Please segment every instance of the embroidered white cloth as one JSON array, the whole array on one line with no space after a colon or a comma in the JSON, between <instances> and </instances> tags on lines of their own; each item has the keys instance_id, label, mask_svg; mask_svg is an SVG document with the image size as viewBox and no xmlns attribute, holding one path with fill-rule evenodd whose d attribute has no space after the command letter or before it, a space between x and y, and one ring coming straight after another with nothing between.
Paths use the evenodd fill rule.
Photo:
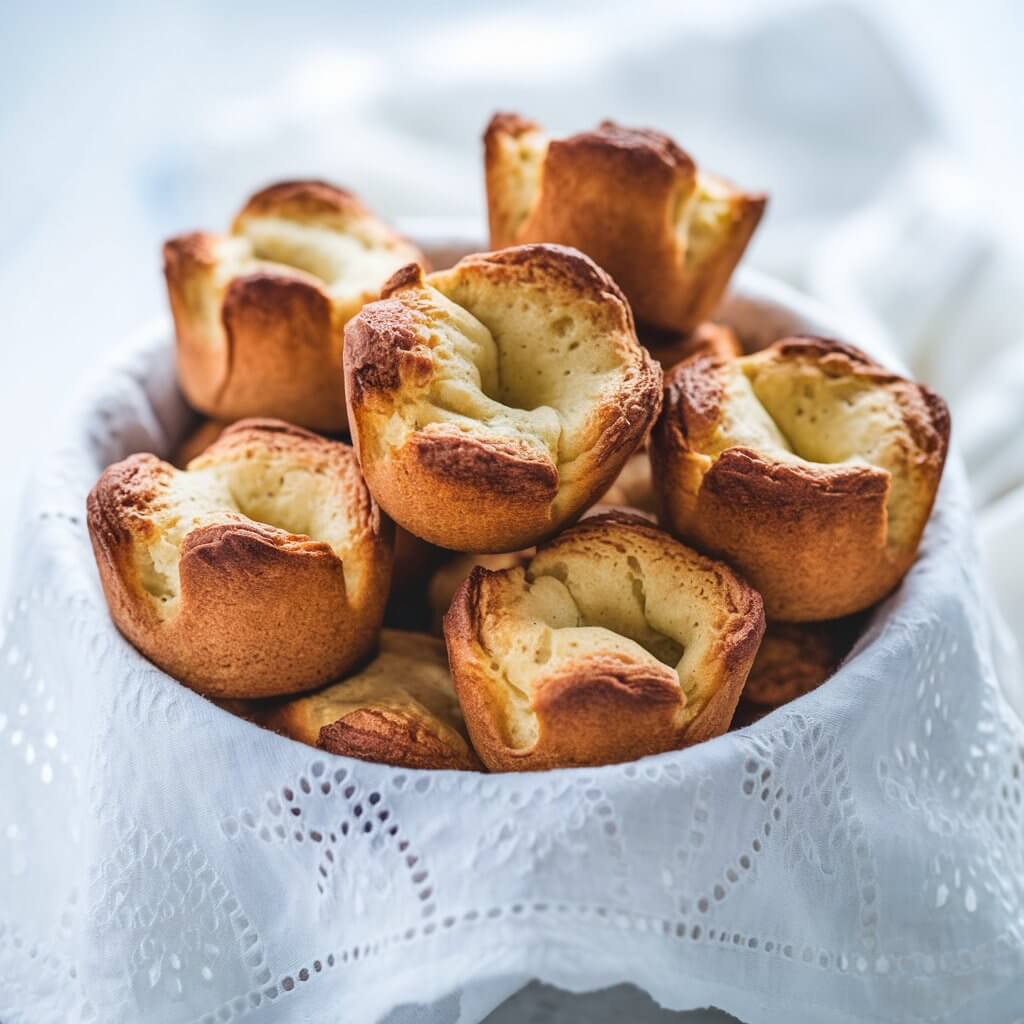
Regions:
<instances>
[{"instance_id":1,"label":"embroidered white cloth","mask_svg":"<svg viewBox=\"0 0 1024 1024\"><path fill-rule=\"evenodd\" d=\"M671 1010L715 1005L751 1022L1013 1021L1024 1009L1024 734L994 672L963 471L953 456L917 563L836 676L818 691L748 728L694 748L621 766L514 776L406 771L323 754L245 723L193 694L146 662L114 631L101 593L84 522L84 497L104 465L139 449L166 454L188 426L189 414L175 386L170 338L164 326L140 338L100 370L61 447L42 460L20 517L17 565L0 648L0 1015L5 1024L63 1021L140 1022L312 1021L470 1024L533 977L577 992L630 981ZM831 319L782 286L746 272L723 315L756 342L799 328L846 336L878 352L867 327Z\"/></svg>"}]
</instances>

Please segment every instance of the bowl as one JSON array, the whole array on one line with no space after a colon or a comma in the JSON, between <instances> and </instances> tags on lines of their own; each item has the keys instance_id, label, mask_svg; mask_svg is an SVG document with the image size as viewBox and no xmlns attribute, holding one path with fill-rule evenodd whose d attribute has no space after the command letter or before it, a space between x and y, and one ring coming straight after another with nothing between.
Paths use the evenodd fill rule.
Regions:
<instances>
[{"instance_id":1,"label":"bowl","mask_svg":"<svg viewBox=\"0 0 1024 1024\"><path fill-rule=\"evenodd\" d=\"M194 421L175 383L171 326L161 319L103 360L62 432L62 444L41 458L19 519L17 566L0 649L0 818L11 841L0 869L0 975L20 993L36 993L57 1019L208 1021L303 1019L332 1004L351 1021L374 1021L402 1006L433 1005L434 1020L473 1020L532 976L577 992L632 981L672 1010L715 1005L748 1020L849 1021L913 1011L920 1018L1005 1020L1021 1000L1021 908L1024 904L1024 737L992 673L963 473L952 456L916 563L897 592L879 607L844 665L824 686L751 725L694 747L627 764L516 775L412 771L325 754L256 727L196 695L144 660L113 628L103 599L84 522L84 497L105 465L138 450L168 454ZM718 313L754 348L793 331L838 336L893 364L881 340L769 277L743 270ZM419 240L440 265L472 247L442 226Z\"/></svg>"}]
</instances>

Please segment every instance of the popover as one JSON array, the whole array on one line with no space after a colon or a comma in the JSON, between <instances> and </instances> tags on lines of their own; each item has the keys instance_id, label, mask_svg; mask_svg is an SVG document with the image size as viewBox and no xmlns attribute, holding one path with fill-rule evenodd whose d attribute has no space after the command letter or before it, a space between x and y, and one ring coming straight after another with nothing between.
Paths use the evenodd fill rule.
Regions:
<instances>
[{"instance_id":1,"label":"popover","mask_svg":"<svg viewBox=\"0 0 1024 1024\"><path fill-rule=\"evenodd\" d=\"M210 697L246 698L285 694L315 687L338 677L371 652L376 642L388 590L393 544L393 526L380 512L364 484L352 448L278 421L248 420L227 428L213 445L181 471L151 454L136 454L106 469L88 497L88 526L105 595L116 627L152 662L192 688Z\"/></svg>"},{"instance_id":2,"label":"popover","mask_svg":"<svg viewBox=\"0 0 1024 1024\"><path fill-rule=\"evenodd\" d=\"M304 743L337 754L409 768L478 770L482 767L469 742L462 714L455 694L443 642L427 635L386 629L381 632L379 653L370 663L350 677L311 694L295 698L255 714L256 722Z\"/></svg>"},{"instance_id":3,"label":"popover","mask_svg":"<svg viewBox=\"0 0 1024 1024\"><path fill-rule=\"evenodd\" d=\"M424 259L418 250L373 215L351 192L320 181L294 181L273 185L253 195L236 217L227 235L197 232L174 237L164 244L165 275L176 328L178 375L185 396L195 408L221 421L254 416L277 417L318 431L337 432L346 428L342 359L343 326L366 301L376 298L382 284L399 266Z\"/></svg>"},{"instance_id":4,"label":"popover","mask_svg":"<svg viewBox=\"0 0 1024 1024\"><path fill-rule=\"evenodd\" d=\"M394 535L394 554L392 576L392 587L404 588L409 584L423 583L447 553L419 539L401 528L396 528ZM190 461L211 446L229 425L220 421L205 419L187 435L173 452L170 461L176 468L184 469Z\"/></svg>"},{"instance_id":5,"label":"popover","mask_svg":"<svg viewBox=\"0 0 1024 1024\"><path fill-rule=\"evenodd\" d=\"M510 551L530 546L570 522L605 491L633 451L643 442L659 411L661 371L637 341L629 305L611 278L584 254L561 246L529 245L465 257L451 269L426 276L415 263L401 270L384 286L381 300L367 305L346 327L345 362L350 428L365 479L377 501L395 521L419 537L446 548L476 552Z\"/></svg>"},{"instance_id":6,"label":"popover","mask_svg":"<svg viewBox=\"0 0 1024 1024\"><path fill-rule=\"evenodd\" d=\"M445 635L456 688L474 747L489 770L529 770L619 762L696 743L726 731L765 627L761 597L727 566L700 555L639 517L616 512L587 518L540 547L526 566L491 572L477 566L460 587L445 618Z\"/></svg>"},{"instance_id":7,"label":"popover","mask_svg":"<svg viewBox=\"0 0 1024 1024\"><path fill-rule=\"evenodd\" d=\"M853 347L820 338L791 336L754 354L730 360L700 353L676 366L666 377L664 410L650 442L661 523L681 538L732 564L762 593L769 618L787 621L829 620L861 610L893 591L913 561L939 485L948 446L949 418L944 402L927 388L892 373Z\"/></svg>"},{"instance_id":8,"label":"popover","mask_svg":"<svg viewBox=\"0 0 1024 1024\"><path fill-rule=\"evenodd\" d=\"M764 211L765 197L741 191L703 170L669 137L653 130L626 127L605 120L595 130L551 140L537 123L514 114L502 113L494 115L484 135L486 187L492 248L531 242L552 242L573 246L588 254L615 279L628 297L638 322L687 333L714 310Z\"/></svg>"}]
</instances>

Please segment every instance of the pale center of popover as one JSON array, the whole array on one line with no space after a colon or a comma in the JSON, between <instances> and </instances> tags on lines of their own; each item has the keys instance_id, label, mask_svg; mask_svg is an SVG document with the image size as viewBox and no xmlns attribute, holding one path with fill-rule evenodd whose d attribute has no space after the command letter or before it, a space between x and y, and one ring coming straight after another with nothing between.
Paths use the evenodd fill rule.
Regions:
<instances>
[{"instance_id":1,"label":"pale center of popover","mask_svg":"<svg viewBox=\"0 0 1024 1024\"><path fill-rule=\"evenodd\" d=\"M888 500L888 542L898 546L914 538L917 525L910 468L912 442L896 399L887 389L855 375L832 376L808 361L778 361L765 352L735 360L726 368L721 420L706 454L714 458L730 447L749 447L777 461L813 465L863 465L885 470L892 478Z\"/></svg>"},{"instance_id":2,"label":"pale center of popover","mask_svg":"<svg viewBox=\"0 0 1024 1024\"><path fill-rule=\"evenodd\" d=\"M501 145L508 150L507 160L504 166L503 199L509 206L509 228L512 233L518 231L530 214L537 198L540 186L542 170L548 147L548 140L544 133L536 130L524 131L517 137L503 136Z\"/></svg>"},{"instance_id":3,"label":"pale center of popover","mask_svg":"<svg viewBox=\"0 0 1024 1024\"><path fill-rule=\"evenodd\" d=\"M139 553L142 583L164 618L176 612L180 591L179 566L182 545L188 533L203 526L251 521L328 544L344 565L347 582L355 586L360 570L357 560L345 562L354 540L354 526L328 475L272 457L253 457L185 471L172 471L163 494L149 509L154 535L146 540Z\"/></svg>"},{"instance_id":4,"label":"pale center of popover","mask_svg":"<svg viewBox=\"0 0 1024 1024\"><path fill-rule=\"evenodd\" d=\"M539 552L526 569L508 570L502 591L503 613L485 626L481 639L507 686L510 743L524 749L537 741L538 723L531 704L537 687L550 679L578 671L582 680L596 668L596 658L613 668L616 662L650 667L655 676L664 677L666 667L676 674L687 718L696 714L703 702L698 668L714 636L714 617L709 605L710 581L685 572L666 552L631 551L616 542L595 542Z\"/></svg>"},{"instance_id":5,"label":"pale center of popover","mask_svg":"<svg viewBox=\"0 0 1024 1024\"><path fill-rule=\"evenodd\" d=\"M410 251L373 219L354 218L346 222L344 230L280 217L249 216L242 219L231 236L221 240L219 248L222 264L219 273L224 285L234 277L261 271L279 272L284 268L302 271L319 279L333 298L342 302L377 293L384 281L410 258Z\"/></svg>"},{"instance_id":6,"label":"pale center of popover","mask_svg":"<svg viewBox=\"0 0 1024 1024\"><path fill-rule=\"evenodd\" d=\"M439 422L478 435L482 424L488 436L528 444L556 463L562 483L574 478L573 462L589 450L588 427L598 404L621 387L623 356L607 326L597 323L585 303L561 309L544 291L491 283L456 273L433 276L427 290L429 337L434 366L428 393L413 405L400 406L385 439L398 447L409 433Z\"/></svg>"},{"instance_id":7,"label":"pale center of popover","mask_svg":"<svg viewBox=\"0 0 1024 1024\"><path fill-rule=\"evenodd\" d=\"M686 266L693 268L699 267L716 254L721 241L728 236L734 217L733 191L723 182L707 172L698 171L695 188L680 190L675 201L674 221L678 243L684 248Z\"/></svg>"}]
</instances>

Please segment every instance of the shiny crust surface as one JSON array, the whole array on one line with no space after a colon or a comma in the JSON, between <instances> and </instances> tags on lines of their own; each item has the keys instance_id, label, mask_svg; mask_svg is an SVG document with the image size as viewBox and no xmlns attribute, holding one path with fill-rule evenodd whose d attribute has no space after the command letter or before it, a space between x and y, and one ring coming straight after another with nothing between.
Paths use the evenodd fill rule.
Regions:
<instances>
[{"instance_id":1,"label":"shiny crust surface","mask_svg":"<svg viewBox=\"0 0 1024 1024\"><path fill-rule=\"evenodd\" d=\"M676 535L733 564L762 593L769 618L792 622L833 619L865 609L893 590L913 562L943 470L951 424L944 402L927 388L892 373L852 346L821 338L796 337L779 340L760 353L730 361L702 351L676 366L666 377L664 411L652 435L651 450L660 521ZM782 457L774 450L732 443L720 451L722 432L734 431L751 409L739 409L729 390L733 366L745 366L780 381L790 375L794 392L782 409L798 409L805 420L796 426L804 433L807 421L844 457L830 460ZM818 384L845 390L846 397L831 404L836 407L860 400L870 403L862 420L819 420L814 398L803 399L798 388ZM881 452L847 450L854 430L865 431L862 448ZM874 437L864 425L870 417L880 425Z\"/></svg>"},{"instance_id":2,"label":"shiny crust surface","mask_svg":"<svg viewBox=\"0 0 1024 1024\"><path fill-rule=\"evenodd\" d=\"M220 698L250 698L301 691L323 684L351 667L373 649L386 601L392 556L393 527L376 506L361 479L352 448L279 421L251 420L233 424L182 473L151 454L136 454L107 468L87 498L88 525L101 581L114 622L130 642L166 672L205 695ZM288 515L315 521L328 515L334 544L251 518L224 495L245 487L270 501L277 486ZM297 480L308 482L308 495L289 499L284 490Z\"/></svg>"}]
</instances>

